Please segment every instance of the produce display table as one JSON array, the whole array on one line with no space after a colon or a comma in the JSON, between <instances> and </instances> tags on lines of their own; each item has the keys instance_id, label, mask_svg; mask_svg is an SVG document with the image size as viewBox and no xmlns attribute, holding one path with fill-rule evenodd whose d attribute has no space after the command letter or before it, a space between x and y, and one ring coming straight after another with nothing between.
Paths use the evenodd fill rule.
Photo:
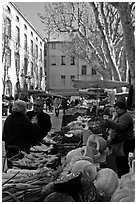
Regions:
<instances>
[{"instance_id":1,"label":"produce display table","mask_svg":"<svg viewBox=\"0 0 137 204\"><path fill-rule=\"evenodd\" d=\"M30 153L24 153L24 158L15 157L11 159L11 169L8 169L7 172L2 174L2 202L9 202L61 202L111 202L111 200L115 202L123 202L115 196L115 191L122 188L125 184L125 177L127 180L127 175L120 180L116 173L115 157L111 154L109 154L108 148L106 142L99 134L90 133L84 142L83 141L84 130L86 131L92 124L93 120L89 124L89 117L79 117L76 115L64 115L62 121L62 127L60 131L56 131L45 139L45 143L31 148ZM131 194L128 202L134 202L135 198L134 185L134 171L133 174L129 174L128 178L132 184L132 188L128 191L126 185L126 189L128 196L130 190ZM100 174L103 175L101 180L101 185L98 185L98 179ZM132 165L133 166L132 171L134 168L134 161ZM131 188L131 185L127 186ZM103 190L103 195L101 190L99 189Z\"/></svg>"}]
</instances>

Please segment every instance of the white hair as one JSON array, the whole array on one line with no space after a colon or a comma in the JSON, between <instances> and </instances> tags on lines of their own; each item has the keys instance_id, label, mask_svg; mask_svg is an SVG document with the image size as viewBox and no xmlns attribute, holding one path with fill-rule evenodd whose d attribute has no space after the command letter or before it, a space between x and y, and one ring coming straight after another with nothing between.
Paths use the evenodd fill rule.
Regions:
<instances>
[{"instance_id":1,"label":"white hair","mask_svg":"<svg viewBox=\"0 0 137 204\"><path fill-rule=\"evenodd\" d=\"M16 100L13 105L12 111L22 112L25 113L27 109L27 105L25 101L21 100Z\"/></svg>"}]
</instances>

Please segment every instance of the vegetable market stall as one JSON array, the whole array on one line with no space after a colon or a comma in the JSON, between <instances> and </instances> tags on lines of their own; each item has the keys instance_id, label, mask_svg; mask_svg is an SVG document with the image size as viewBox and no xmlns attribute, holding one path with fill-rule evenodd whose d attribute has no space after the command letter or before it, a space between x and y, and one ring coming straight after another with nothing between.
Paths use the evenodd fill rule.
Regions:
<instances>
[{"instance_id":1,"label":"vegetable market stall","mask_svg":"<svg viewBox=\"0 0 137 204\"><path fill-rule=\"evenodd\" d=\"M86 146L69 151L65 157L65 159L58 168L54 170L48 167L32 170L11 169L6 173L2 174L3 181L2 188L2 201L5 202L58 202L56 201L65 202L119 202L126 201L131 202L135 202L135 173L133 169L129 174L123 175L121 179L119 179L116 173L112 169L104 167L105 168L101 168L96 162L99 158L99 152L102 154L105 150L105 146L101 146L98 142L99 140L93 136L87 142ZM95 141L97 145L95 147Z\"/></svg>"},{"instance_id":2,"label":"vegetable market stall","mask_svg":"<svg viewBox=\"0 0 137 204\"><path fill-rule=\"evenodd\" d=\"M53 163L48 161L56 161L55 158L58 154L58 150L51 155L51 151L45 154L40 151L44 151L44 147L35 146L30 149L34 153L29 155L25 153L26 161L27 162L26 167L32 167L33 161L37 163L36 169L23 169L17 168L8 169L7 173L2 174L3 181L2 192L2 198L3 202L52 202L60 201L61 202L109 202L114 201L119 203L122 199L130 201L135 201L135 180L134 169L132 169L130 173L124 176L119 180L115 171L106 166L102 166L105 162L108 151L105 140L99 135L94 133L88 129L89 135L85 141L81 146L75 146L71 149L69 149L63 154L58 164ZM92 127L90 119L79 116L77 120L70 123L59 131L54 133L54 135L48 135L49 139L45 140L46 144L52 145L57 144L70 142L74 139L77 144L83 131L87 131L87 127ZM17 164L15 159L13 165ZM40 163L44 160L44 165ZM23 164L19 164L20 168ZM48 151L46 146L45 151ZM121 192L123 193L121 198Z\"/></svg>"},{"instance_id":3,"label":"vegetable market stall","mask_svg":"<svg viewBox=\"0 0 137 204\"><path fill-rule=\"evenodd\" d=\"M30 152L32 153L30 154L23 153L26 160L26 165L23 164L25 162L13 159L12 164L16 168L8 169L7 173L2 174L3 183L2 190L2 201L5 202L81 202L120 202L124 201L133 202L135 201L135 173L132 167L130 174L125 175L119 180L116 173L112 168L107 166L106 163L107 154L109 154L109 151L106 146L106 142L100 133L105 130L97 123L89 117L85 114L75 116L74 121L70 121L59 130L47 136L41 145L32 147ZM24 169L24 166L29 167L34 167L34 169ZM18 164L16 162L23 162ZM45 153L44 150L44 144L45 146ZM120 196L122 192L122 197Z\"/></svg>"}]
</instances>

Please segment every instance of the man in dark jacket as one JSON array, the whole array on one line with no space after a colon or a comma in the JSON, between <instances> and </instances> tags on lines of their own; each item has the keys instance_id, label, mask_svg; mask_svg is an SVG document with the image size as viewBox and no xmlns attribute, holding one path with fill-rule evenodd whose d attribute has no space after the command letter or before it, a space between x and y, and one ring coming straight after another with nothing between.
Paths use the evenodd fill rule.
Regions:
<instances>
[{"instance_id":1,"label":"man in dark jacket","mask_svg":"<svg viewBox=\"0 0 137 204\"><path fill-rule=\"evenodd\" d=\"M42 142L43 139L51 129L52 125L50 116L47 113L43 112L44 102L40 99L35 99L34 102L33 106L33 110L32 111L28 111L27 114L28 117L31 122L34 123L38 124L40 128L40 135L38 135L37 140L38 142Z\"/></svg>"},{"instance_id":2,"label":"man in dark jacket","mask_svg":"<svg viewBox=\"0 0 137 204\"><path fill-rule=\"evenodd\" d=\"M115 116L114 120L106 120L106 126L111 129L111 132L109 144L113 146L112 147L112 148L114 147L113 145L120 144L122 143L123 151L123 155L119 156L116 151L116 163L117 171L119 178L124 174L128 173L129 171L129 167L128 160L129 152L134 152L135 147L134 128L134 124L133 119L129 111L128 113L127 110L126 103L121 101L117 101L115 105L114 107L115 107L117 115Z\"/></svg>"},{"instance_id":3,"label":"man in dark jacket","mask_svg":"<svg viewBox=\"0 0 137 204\"><path fill-rule=\"evenodd\" d=\"M34 126L30 121L26 115L26 102L21 100L18 100L14 102L11 114L7 117L4 123L3 129L3 133L2 138L4 142L5 140L5 150L8 151L8 147L11 146L16 146L20 148L20 150L29 150L31 146L32 144L33 146L33 141L36 136L36 134L39 130L39 127L37 126L34 127ZM13 151L12 150L11 156L9 153L9 157L14 155Z\"/></svg>"}]
</instances>

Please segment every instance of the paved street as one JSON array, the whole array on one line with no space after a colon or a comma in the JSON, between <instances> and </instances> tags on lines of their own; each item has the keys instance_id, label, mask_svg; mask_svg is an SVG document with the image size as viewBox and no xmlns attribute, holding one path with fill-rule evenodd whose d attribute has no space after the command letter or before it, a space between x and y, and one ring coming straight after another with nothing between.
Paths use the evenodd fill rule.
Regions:
<instances>
[{"instance_id":1,"label":"paved street","mask_svg":"<svg viewBox=\"0 0 137 204\"><path fill-rule=\"evenodd\" d=\"M52 124L52 128L50 132L55 132L53 131L57 130L61 128L62 120L63 111L61 110L60 109L60 113L58 117L56 117L56 116L53 110L53 112L47 112L51 117Z\"/></svg>"}]
</instances>

